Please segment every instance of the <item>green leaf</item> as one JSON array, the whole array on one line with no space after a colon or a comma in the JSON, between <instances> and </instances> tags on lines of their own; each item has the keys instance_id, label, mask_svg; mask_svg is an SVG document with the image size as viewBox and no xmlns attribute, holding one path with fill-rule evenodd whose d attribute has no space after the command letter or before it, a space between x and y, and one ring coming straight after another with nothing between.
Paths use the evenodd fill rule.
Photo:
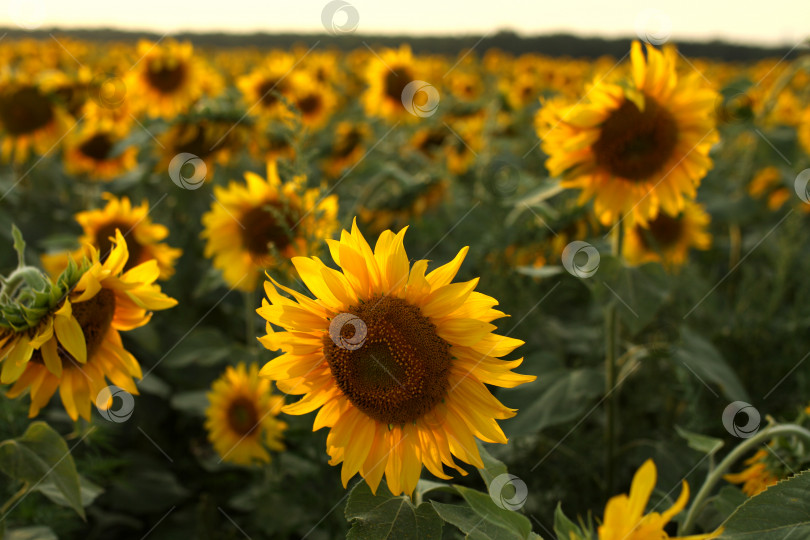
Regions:
<instances>
[{"instance_id":1,"label":"green leaf","mask_svg":"<svg viewBox=\"0 0 810 540\"><path fill-rule=\"evenodd\" d=\"M643 329L654 317L660 308L669 297L670 280L662 266L656 263L650 263L635 267L625 266L621 259L608 255L603 255L600 259L599 267L595 275L585 281L592 289L595 297L601 304L616 303L618 316L633 335Z\"/></svg>"},{"instance_id":2,"label":"green leaf","mask_svg":"<svg viewBox=\"0 0 810 540\"><path fill-rule=\"evenodd\" d=\"M87 507L91 505L96 498L105 490L101 487L79 475L81 502L83 507ZM39 484L35 489L44 495L53 502L59 505L70 507L70 503L64 496L57 486L49 479Z\"/></svg>"},{"instance_id":3,"label":"green leaf","mask_svg":"<svg viewBox=\"0 0 810 540\"><path fill-rule=\"evenodd\" d=\"M44 526L32 526L9 530L4 537L0 536L4 540L58 540L58 537L51 528Z\"/></svg>"},{"instance_id":4,"label":"green leaf","mask_svg":"<svg viewBox=\"0 0 810 540\"><path fill-rule=\"evenodd\" d=\"M0 470L17 481L27 482L31 489L35 489L45 482L51 482L59 493L64 497L66 503L84 519L85 515L82 503L79 478L74 461L65 442L59 434L44 422L33 422L21 437L0 443Z\"/></svg>"},{"instance_id":5,"label":"green leaf","mask_svg":"<svg viewBox=\"0 0 810 540\"><path fill-rule=\"evenodd\" d=\"M503 508L497 505L489 494L482 493L476 490L455 484L456 489L468 505L459 508L468 508L475 517L471 527L467 530L460 524L450 521L468 535L472 530L483 531L492 538L505 538L524 539L530 536L531 530L531 524L528 518L517 512ZM470 525L469 519L463 521L465 527Z\"/></svg>"},{"instance_id":6,"label":"green leaf","mask_svg":"<svg viewBox=\"0 0 810 540\"><path fill-rule=\"evenodd\" d=\"M170 401L172 408L193 415L204 417L206 411L209 406L209 401L207 395L209 391L203 390L196 390L176 394Z\"/></svg>"},{"instance_id":7,"label":"green leaf","mask_svg":"<svg viewBox=\"0 0 810 540\"><path fill-rule=\"evenodd\" d=\"M673 357L677 365L683 366L706 383L711 382L717 384L725 397L732 401L748 401L749 397L743 385L732 368L727 363L720 353L710 342L700 335L684 325L681 329L681 343L675 350Z\"/></svg>"},{"instance_id":8,"label":"green leaf","mask_svg":"<svg viewBox=\"0 0 810 540\"><path fill-rule=\"evenodd\" d=\"M787 480L782 481L754 497L749 499L733 513L723 525L725 531L720 538L727 540L782 540L786 538L810 538L810 476L810 471L806 471Z\"/></svg>"},{"instance_id":9,"label":"green leaf","mask_svg":"<svg viewBox=\"0 0 810 540\"><path fill-rule=\"evenodd\" d=\"M689 447L704 454L713 455L724 446L724 442L720 439L697 433L687 430L676 425L675 428L678 435L685 439Z\"/></svg>"},{"instance_id":10,"label":"green leaf","mask_svg":"<svg viewBox=\"0 0 810 540\"><path fill-rule=\"evenodd\" d=\"M562 504L558 503L555 513L554 520L554 531L558 539L559 540L571 540L573 532L575 538L584 538L585 536L579 526L573 523L562 511Z\"/></svg>"},{"instance_id":11,"label":"green leaf","mask_svg":"<svg viewBox=\"0 0 810 540\"><path fill-rule=\"evenodd\" d=\"M525 394L533 400L528 404L522 404L513 399L509 402L520 409L520 414L503 425L508 437L534 434L548 427L568 422L580 417L593 399L601 395L604 390L604 374L601 369L587 368L573 369L560 369L547 373L534 384L511 391L509 395L513 397Z\"/></svg>"},{"instance_id":12,"label":"green leaf","mask_svg":"<svg viewBox=\"0 0 810 540\"><path fill-rule=\"evenodd\" d=\"M345 509L345 517L353 524L346 539L355 540L400 539L441 539L443 524L430 504L426 503L414 507L409 498L404 496L394 497L383 482L379 485L376 495L372 493L365 481L359 483L351 490Z\"/></svg>"},{"instance_id":13,"label":"green leaf","mask_svg":"<svg viewBox=\"0 0 810 540\"><path fill-rule=\"evenodd\" d=\"M489 487L493 479L508 472L505 464L491 455L486 449L483 443L476 441L480 455L485 467L482 469L478 469L487 487Z\"/></svg>"}]
</instances>

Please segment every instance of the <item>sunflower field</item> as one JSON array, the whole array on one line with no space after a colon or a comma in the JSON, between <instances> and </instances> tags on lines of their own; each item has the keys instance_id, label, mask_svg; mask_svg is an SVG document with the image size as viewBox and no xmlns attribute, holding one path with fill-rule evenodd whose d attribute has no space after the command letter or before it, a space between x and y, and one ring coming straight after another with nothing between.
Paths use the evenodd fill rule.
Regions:
<instances>
[{"instance_id":1,"label":"sunflower field","mask_svg":"<svg viewBox=\"0 0 810 540\"><path fill-rule=\"evenodd\" d=\"M737 63L684 56L674 44L655 39L628 41L625 56L592 60L509 53L482 45L454 56L413 53L409 45L340 50L315 46L278 49L203 47L174 39L106 44L51 34L49 39L3 39L0 48L0 539L200 538L617 540L810 538L810 346L810 58L801 54Z\"/></svg>"}]
</instances>

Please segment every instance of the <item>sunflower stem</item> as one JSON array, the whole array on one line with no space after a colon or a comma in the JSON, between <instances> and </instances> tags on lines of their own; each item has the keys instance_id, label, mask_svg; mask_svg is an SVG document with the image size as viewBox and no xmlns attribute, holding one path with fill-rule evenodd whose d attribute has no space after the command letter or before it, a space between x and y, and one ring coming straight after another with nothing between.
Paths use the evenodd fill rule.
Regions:
<instances>
[{"instance_id":1,"label":"sunflower stem","mask_svg":"<svg viewBox=\"0 0 810 540\"><path fill-rule=\"evenodd\" d=\"M743 441L736 447L721 461L717 467L709 471L706 479L694 499L690 507L679 531L678 536L687 535L692 528L697 517L698 513L704 502L713 488L735 462L755 447L779 436L787 436L792 435L800 437L810 444L810 431L796 424L785 424L768 427L760 431L755 435Z\"/></svg>"},{"instance_id":2,"label":"sunflower stem","mask_svg":"<svg viewBox=\"0 0 810 540\"><path fill-rule=\"evenodd\" d=\"M246 346L249 353L254 356L257 350L256 347L256 316L254 304L255 291L244 292L245 312Z\"/></svg>"},{"instance_id":3,"label":"sunflower stem","mask_svg":"<svg viewBox=\"0 0 810 540\"><path fill-rule=\"evenodd\" d=\"M4 519L11 509L13 509L18 501L28 493L29 488L29 484L26 480L22 486L20 490L13 495L0 509L0 516Z\"/></svg>"},{"instance_id":4,"label":"sunflower stem","mask_svg":"<svg viewBox=\"0 0 810 540\"><path fill-rule=\"evenodd\" d=\"M606 354L605 359L606 381L605 393L606 409L605 449L605 465L606 469L605 480L606 495L609 497L613 492L615 479L614 468L616 444L616 424L618 413L618 407L617 398L614 393L617 379L618 337L618 323L615 299L608 304L605 318L606 340ZM621 217L613 231L611 246L611 254L616 258L621 257L624 231Z\"/></svg>"}]
</instances>

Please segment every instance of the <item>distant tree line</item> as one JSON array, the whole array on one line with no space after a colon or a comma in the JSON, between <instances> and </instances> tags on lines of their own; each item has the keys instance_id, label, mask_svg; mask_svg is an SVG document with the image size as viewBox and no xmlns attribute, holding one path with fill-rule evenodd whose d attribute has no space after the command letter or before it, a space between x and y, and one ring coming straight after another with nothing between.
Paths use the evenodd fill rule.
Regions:
<instances>
[{"instance_id":1,"label":"distant tree line","mask_svg":"<svg viewBox=\"0 0 810 540\"><path fill-rule=\"evenodd\" d=\"M196 46L207 48L251 47L262 48L288 48L294 45L310 47L317 43L319 47L339 49L345 51L365 47L396 47L403 43L410 44L414 52L456 55L477 45L476 51L480 53L492 48L515 54L536 53L557 57L592 59L605 55L621 58L628 50L632 37L611 39L595 37L580 37L568 34L558 34L534 36L523 36L511 31L501 31L483 38L479 35L457 36L383 36L352 34L334 36L326 34L284 34L257 33L247 34L223 33L178 33L171 36L177 39L189 40ZM708 42L677 42L680 51L686 56L728 61L748 61L768 58L795 57L807 50L806 46L793 48L734 44L717 40ZM133 32L111 29L63 30L56 28L25 31L15 28L0 28L0 34L5 33L7 39L49 39L51 34L98 42L122 41L131 42L144 38L154 40L160 39L163 34L146 32Z\"/></svg>"}]
</instances>

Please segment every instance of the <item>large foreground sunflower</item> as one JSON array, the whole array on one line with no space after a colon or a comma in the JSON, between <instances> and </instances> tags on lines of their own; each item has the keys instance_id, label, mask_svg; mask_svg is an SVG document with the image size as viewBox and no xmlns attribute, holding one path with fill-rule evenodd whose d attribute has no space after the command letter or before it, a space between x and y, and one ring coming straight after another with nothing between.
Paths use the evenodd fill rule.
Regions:
<instances>
[{"instance_id":1,"label":"large foreground sunflower","mask_svg":"<svg viewBox=\"0 0 810 540\"><path fill-rule=\"evenodd\" d=\"M283 405L283 396L271 394L270 381L260 378L258 366L253 364L247 369L244 363L240 363L236 368L229 366L221 377L214 382L208 396L210 405L206 411L206 426L209 440L223 460L242 465L250 465L256 462L265 463L271 461L267 449L278 451L285 449L281 440L283 431L288 426L276 418Z\"/></svg>"},{"instance_id":2,"label":"large foreground sunflower","mask_svg":"<svg viewBox=\"0 0 810 540\"><path fill-rule=\"evenodd\" d=\"M267 296L258 312L267 322L267 335L259 339L267 349L285 352L264 366L261 375L277 381L280 390L289 394L305 394L302 399L281 409L290 414L305 414L320 408L312 429L330 428L326 446L333 466L342 463L342 484L359 472L375 493L384 473L393 494L413 493L424 465L432 474L447 480L443 464L463 472L453 457L483 468L474 437L487 442L508 442L496 420L513 417L517 411L503 406L484 384L513 388L536 378L512 372L523 360L501 360L524 342L494 333L493 320L506 316L494 308L498 301L475 290L478 279L451 284L468 250L464 247L452 261L426 274L428 260L418 260L411 269L403 244L404 232L383 231L373 251L354 223L351 232L343 231L340 240L327 240L333 259L342 271L331 269L317 258L296 257L292 261L315 300L272 281L264 283Z\"/></svg>"},{"instance_id":3,"label":"large foreground sunflower","mask_svg":"<svg viewBox=\"0 0 810 540\"><path fill-rule=\"evenodd\" d=\"M174 248L163 242L169 236L169 230L164 225L153 223L149 215L150 211L149 205L145 200L140 206L133 206L128 197L118 198L108 192L101 195L108 202L103 209L83 211L76 214L75 218L84 231L78 242L83 246L88 244L98 248L102 262L111 254L113 247L112 239L116 236L117 229L127 236L129 256L124 268L125 271L153 259L156 261L159 271L159 278L165 280L173 275L175 261L182 253L182 249ZM71 255L64 253L42 255L42 264L51 275L57 275L67 266L68 258L80 259L82 255L82 248Z\"/></svg>"},{"instance_id":4,"label":"large foreground sunflower","mask_svg":"<svg viewBox=\"0 0 810 540\"><path fill-rule=\"evenodd\" d=\"M639 42L634 42L631 50L632 80L622 84L596 82L588 91L587 97L573 105L561 100L550 100L537 115L537 130L544 150L549 156L545 164L551 174L562 177L564 187L579 188L581 203L593 199L595 212L604 225L613 223L623 215L643 224L657 215L660 209L673 216L683 209L685 199L694 198L698 184L712 166L708 151L719 138L714 128L713 112L717 93L703 85L697 72L684 77L676 73L676 50L668 47L662 52L648 45L646 60Z\"/></svg>"},{"instance_id":5,"label":"large foreground sunflower","mask_svg":"<svg viewBox=\"0 0 810 540\"><path fill-rule=\"evenodd\" d=\"M671 520L675 516L685 508L689 497L688 484L684 480L679 497L669 509L661 513L652 511L644 516L644 512L657 481L657 471L653 460L647 460L634 475L629 495L622 494L613 497L607 502L603 522L598 529L598 540L700 540L716 538L722 533L722 528L707 534L694 535L687 537L672 537L665 531L665 527Z\"/></svg>"},{"instance_id":6,"label":"large foreground sunflower","mask_svg":"<svg viewBox=\"0 0 810 540\"><path fill-rule=\"evenodd\" d=\"M162 293L154 282L160 273L156 261L152 260L124 272L130 254L121 232L116 230L114 248L103 263L98 250L89 246L90 257L75 284L61 282L66 295L40 307L44 312L33 327L11 330L0 325L0 360L2 364L2 384L15 383L6 396L16 398L28 389L31 396L29 416L34 418L58 389L65 409L72 419L90 419L91 404L106 405L98 402L99 393L108 385L107 380L132 394L138 394L133 378L142 376L140 364L123 346L119 332L144 326L151 318L150 310L162 310L176 305L176 301ZM74 265L69 273L76 274Z\"/></svg>"},{"instance_id":7,"label":"large foreground sunflower","mask_svg":"<svg viewBox=\"0 0 810 540\"><path fill-rule=\"evenodd\" d=\"M213 259L214 267L220 269L226 282L232 287L245 291L255 291L262 270L278 267L286 268L287 259L308 252L313 239L331 235L337 227L337 199L335 195L323 196L320 189L305 189L306 178L299 175L284 183L280 180L275 161L267 164L267 179L252 172L245 173L245 186L232 181L227 188L216 186L214 190L215 200L202 219L205 229L201 236L206 239L205 256Z\"/></svg>"}]
</instances>

